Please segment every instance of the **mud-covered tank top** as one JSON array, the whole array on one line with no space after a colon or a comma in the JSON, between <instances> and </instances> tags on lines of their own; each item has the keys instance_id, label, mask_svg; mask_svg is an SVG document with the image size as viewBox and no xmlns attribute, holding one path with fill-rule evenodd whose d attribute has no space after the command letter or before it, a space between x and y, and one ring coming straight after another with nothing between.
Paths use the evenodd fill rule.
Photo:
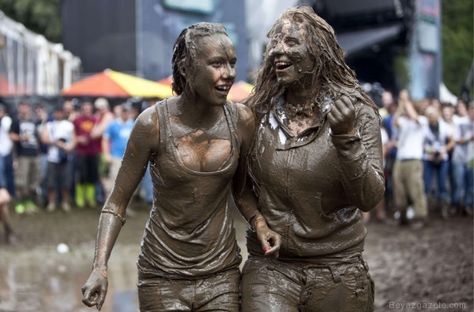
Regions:
<instances>
[{"instance_id":1,"label":"mud-covered tank top","mask_svg":"<svg viewBox=\"0 0 474 312\"><path fill-rule=\"evenodd\" d=\"M238 166L240 143L237 137L236 124L238 113L235 107L227 104L223 106L231 142L231 152L229 157L219 170L208 172L195 171L185 166L180 157L171 130L167 101L162 101L155 106L159 117L160 137L158 150L150 159L150 164L154 195L153 207L146 225L137 266L141 276L161 276L169 278L189 278L205 276L237 267L241 261L228 204L228 196L231 190L232 178Z\"/></svg>"}]
</instances>

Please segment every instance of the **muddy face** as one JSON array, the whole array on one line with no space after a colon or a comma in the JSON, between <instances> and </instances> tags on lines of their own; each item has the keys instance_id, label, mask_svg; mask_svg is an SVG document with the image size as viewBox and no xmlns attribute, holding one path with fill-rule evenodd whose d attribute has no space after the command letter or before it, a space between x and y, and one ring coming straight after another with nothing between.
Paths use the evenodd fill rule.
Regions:
<instances>
[{"instance_id":1,"label":"muddy face","mask_svg":"<svg viewBox=\"0 0 474 312\"><path fill-rule=\"evenodd\" d=\"M202 37L195 43L197 52L194 65L191 71L191 75L190 79L193 90L200 98L204 98L212 105L225 105L227 95L235 79L235 73L236 56L234 48L229 38L223 34L216 34L211 36Z\"/></svg>"},{"instance_id":2,"label":"muddy face","mask_svg":"<svg viewBox=\"0 0 474 312\"><path fill-rule=\"evenodd\" d=\"M305 29L306 22L298 23L287 19L283 19L277 28L274 35L270 40L270 45L269 56L277 77L277 81L283 85L288 85L294 83L312 75L313 73L314 62L311 57L308 47L306 43L307 33Z\"/></svg>"}]
</instances>

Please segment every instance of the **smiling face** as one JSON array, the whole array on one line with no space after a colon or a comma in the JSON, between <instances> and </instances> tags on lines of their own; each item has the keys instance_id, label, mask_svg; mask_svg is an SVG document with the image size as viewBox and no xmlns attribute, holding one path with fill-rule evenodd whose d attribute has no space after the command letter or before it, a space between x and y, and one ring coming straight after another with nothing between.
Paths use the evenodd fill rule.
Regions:
<instances>
[{"instance_id":1,"label":"smiling face","mask_svg":"<svg viewBox=\"0 0 474 312\"><path fill-rule=\"evenodd\" d=\"M225 105L227 95L235 79L235 72L236 57L234 48L229 38L223 34L216 34L199 38L195 43L195 48L196 54L193 58L192 68L188 77L191 87L195 94L202 98L204 98L212 105Z\"/></svg>"},{"instance_id":2,"label":"smiling face","mask_svg":"<svg viewBox=\"0 0 474 312\"><path fill-rule=\"evenodd\" d=\"M282 19L280 23L276 28L270 40L269 47L269 55L279 83L284 85L288 85L300 81L313 74L314 62L309 51L307 43L307 32L305 26L306 22L298 23L289 19Z\"/></svg>"}]
</instances>

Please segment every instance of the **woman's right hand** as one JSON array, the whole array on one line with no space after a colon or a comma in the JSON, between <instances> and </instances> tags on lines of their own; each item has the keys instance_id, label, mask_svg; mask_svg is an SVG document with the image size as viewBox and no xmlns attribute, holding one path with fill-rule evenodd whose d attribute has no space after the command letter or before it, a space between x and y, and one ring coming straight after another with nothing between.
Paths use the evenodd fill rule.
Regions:
<instances>
[{"instance_id":1,"label":"woman's right hand","mask_svg":"<svg viewBox=\"0 0 474 312\"><path fill-rule=\"evenodd\" d=\"M96 306L100 311L106 296L108 284L107 271L98 269L93 269L88 279L82 288L81 288L83 296L82 302L89 307Z\"/></svg>"}]
</instances>

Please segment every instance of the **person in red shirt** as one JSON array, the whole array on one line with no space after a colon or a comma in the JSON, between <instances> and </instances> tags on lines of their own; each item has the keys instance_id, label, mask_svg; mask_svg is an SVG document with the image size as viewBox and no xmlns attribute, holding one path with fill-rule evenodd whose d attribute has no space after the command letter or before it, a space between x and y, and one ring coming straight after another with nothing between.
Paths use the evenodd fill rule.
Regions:
<instances>
[{"instance_id":1,"label":"person in red shirt","mask_svg":"<svg viewBox=\"0 0 474 312\"><path fill-rule=\"evenodd\" d=\"M100 139L92 137L92 132L97 123L97 119L93 112L93 104L89 101L85 101L81 106L81 111L79 116L75 118L73 123L74 125L76 140L76 167L77 171L76 178L76 205L81 208L85 206L86 204L91 207L96 207L95 188L99 178L98 170L100 147Z\"/></svg>"}]
</instances>

